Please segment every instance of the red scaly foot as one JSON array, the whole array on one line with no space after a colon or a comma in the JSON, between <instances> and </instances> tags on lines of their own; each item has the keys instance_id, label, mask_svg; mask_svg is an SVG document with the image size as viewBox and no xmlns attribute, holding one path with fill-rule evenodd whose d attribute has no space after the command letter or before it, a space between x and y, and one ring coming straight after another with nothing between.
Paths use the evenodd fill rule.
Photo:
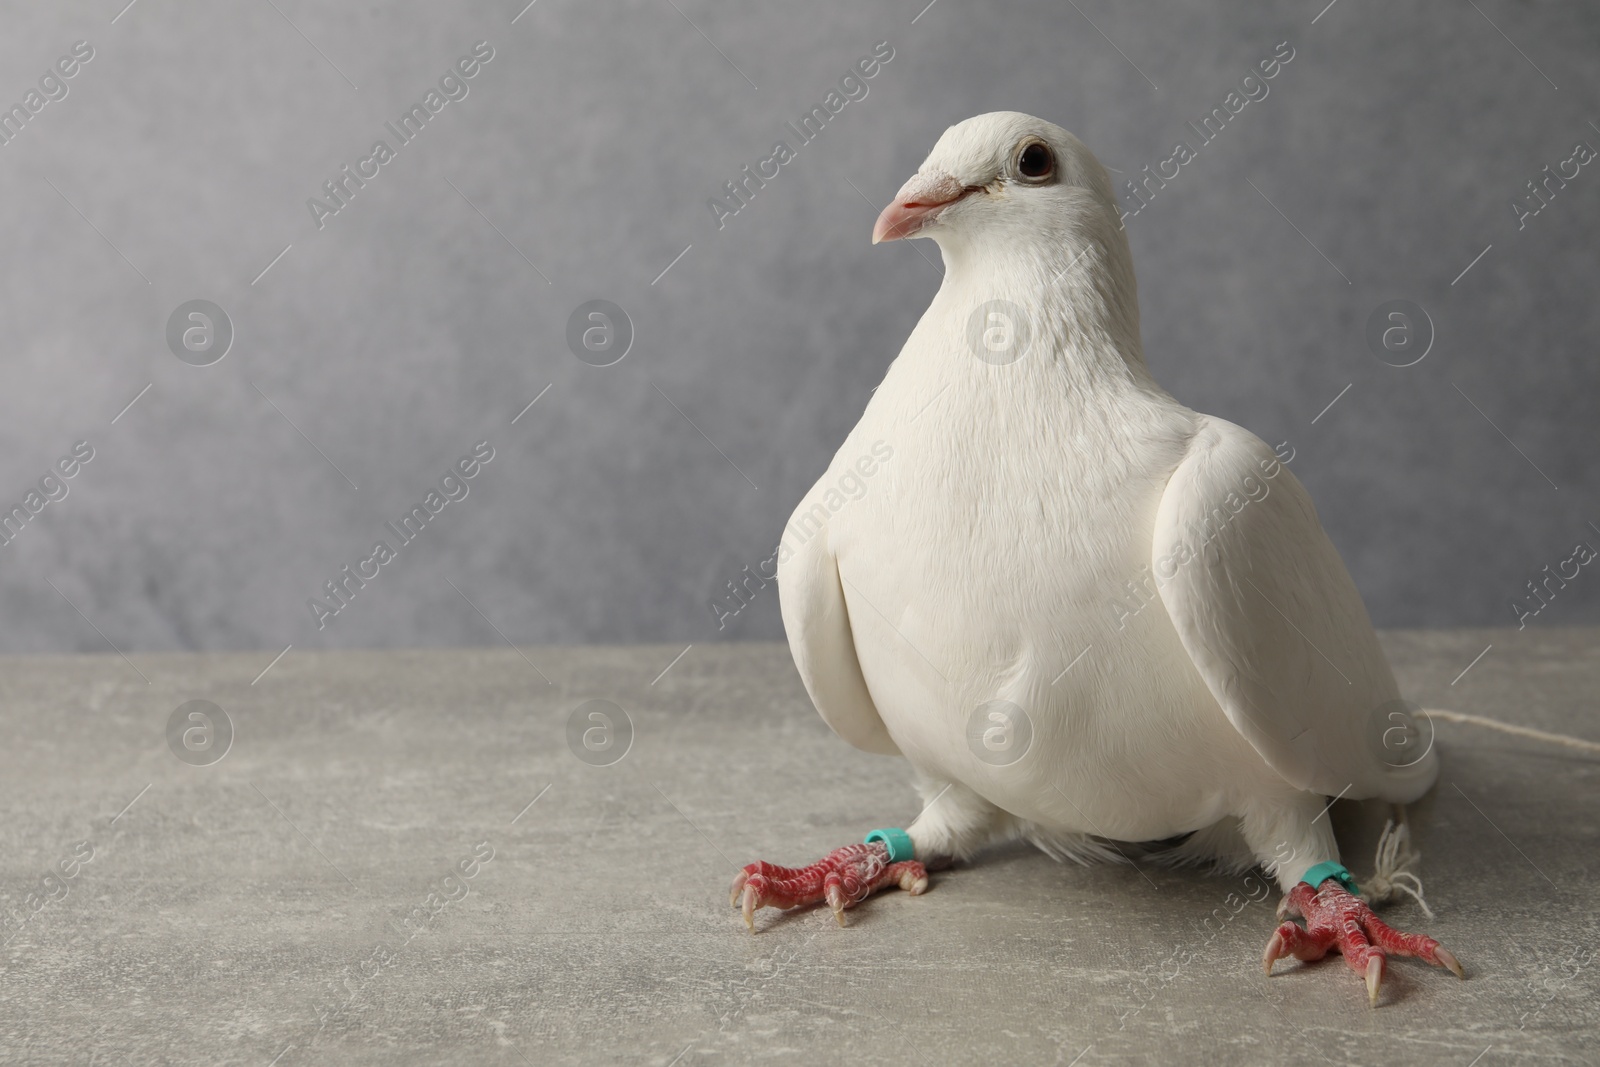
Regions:
<instances>
[{"instance_id":1,"label":"red scaly foot","mask_svg":"<svg viewBox=\"0 0 1600 1067\"><path fill-rule=\"evenodd\" d=\"M745 923L754 932L753 913L766 906L787 909L826 900L840 925L845 925L844 912L880 889L894 884L916 896L926 891L929 882L923 863L911 860L890 863L888 847L880 842L839 847L818 862L803 868L788 868L760 861L745 866L733 880L730 904L740 906Z\"/></svg>"},{"instance_id":2,"label":"red scaly foot","mask_svg":"<svg viewBox=\"0 0 1600 1067\"><path fill-rule=\"evenodd\" d=\"M1304 928L1285 920L1270 939L1263 956L1264 969L1269 976L1276 960L1292 956L1303 961L1321 960L1330 948L1337 948L1351 969L1365 976L1370 1005L1376 1005L1388 956L1417 957L1432 965L1448 968L1459 978L1464 978L1462 967L1453 955L1433 938L1396 931L1379 919L1361 899L1353 895L1337 880L1330 877L1317 889L1302 881L1291 889L1279 906L1279 916L1303 917L1306 923Z\"/></svg>"}]
</instances>

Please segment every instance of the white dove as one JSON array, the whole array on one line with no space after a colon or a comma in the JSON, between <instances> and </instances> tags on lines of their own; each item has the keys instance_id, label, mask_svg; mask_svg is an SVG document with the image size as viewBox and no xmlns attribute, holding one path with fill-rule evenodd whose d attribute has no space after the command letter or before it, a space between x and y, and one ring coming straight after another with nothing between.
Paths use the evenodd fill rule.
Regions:
<instances>
[{"instance_id":1,"label":"white dove","mask_svg":"<svg viewBox=\"0 0 1600 1067\"><path fill-rule=\"evenodd\" d=\"M1333 796L1412 802L1435 782L1436 754L1406 755L1391 743L1405 725L1399 691L1359 595L1304 490L1271 447L1235 424L1188 409L1153 381L1143 357L1132 259L1107 171L1071 132L1029 115L999 111L952 126L878 219L872 241L933 237L946 263L943 283L828 469L794 512L777 557L781 610L793 656L810 697L829 727L856 747L909 760L926 807L906 830L880 830L804 869L754 862L736 876L732 897L748 924L755 908L827 901L837 914L891 883L921 894L928 884L925 866L1022 838L1059 857L1118 859L1117 842L1155 842L1190 835L1163 858L1269 870L1285 892L1281 923L1263 962L1341 952L1376 1002L1387 956L1415 956L1461 974L1457 960L1434 940L1391 930L1356 896L1325 813Z\"/></svg>"}]
</instances>

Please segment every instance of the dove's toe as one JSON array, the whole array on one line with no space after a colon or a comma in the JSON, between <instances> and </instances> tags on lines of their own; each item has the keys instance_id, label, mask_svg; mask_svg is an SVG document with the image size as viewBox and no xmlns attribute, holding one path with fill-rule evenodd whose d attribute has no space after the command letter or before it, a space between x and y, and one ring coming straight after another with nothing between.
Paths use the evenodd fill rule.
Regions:
<instances>
[{"instance_id":1,"label":"dove's toe","mask_svg":"<svg viewBox=\"0 0 1600 1067\"><path fill-rule=\"evenodd\" d=\"M1370 1004L1376 1006L1389 957L1415 957L1464 977L1464 973L1454 955L1432 938L1397 931L1378 918L1368 905L1332 878L1315 889L1303 881L1294 887L1285 898L1289 905L1287 912L1304 916L1305 927L1285 920L1274 933L1263 956L1264 969L1270 975L1275 961L1291 956L1306 962L1321 959L1331 949L1337 949L1350 968L1363 976Z\"/></svg>"},{"instance_id":2,"label":"dove's toe","mask_svg":"<svg viewBox=\"0 0 1600 1067\"><path fill-rule=\"evenodd\" d=\"M787 909L826 901L840 925L845 925L844 913L878 890L896 884L915 896L927 890L928 878L923 864L913 860L890 862L887 849L882 843L849 845L835 850L819 861L804 868L788 868L760 861L745 866L734 879L730 903L740 908L745 921L754 931L753 912L768 907Z\"/></svg>"}]
</instances>

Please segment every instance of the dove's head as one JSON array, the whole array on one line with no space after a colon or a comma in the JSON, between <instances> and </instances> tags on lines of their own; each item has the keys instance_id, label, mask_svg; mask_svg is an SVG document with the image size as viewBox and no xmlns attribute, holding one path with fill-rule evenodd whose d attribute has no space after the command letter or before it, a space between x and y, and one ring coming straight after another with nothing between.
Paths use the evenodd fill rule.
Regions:
<instances>
[{"instance_id":1,"label":"dove's head","mask_svg":"<svg viewBox=\"0 0 1600 1067\"><path fill-rule=\"evenodd\" d=\"M1119 225L1119 211L1108 173L1086 146L1067 130L1035 117L1015 112L994 112L973 117L947 129L920 168L878 217L873 233L873 242L928 236L945 246L950 240L969 245L1002 242L1012 247L1040 240L1057 247L1066 233L1098 232L1108 221L1114 229Z\"/></svg>"},{"instance_id":2,"label":"dove's head","mask_svg":"<svg viewBox=\"0 0 1600 1067\"><path fill-rule=\"evenodd\" d=\"M938 242L946 267L940 296L957 302L957 312L977 300L980 309L996 298L1037 309L1038 324L1064 334L1054 342L1076 348L1104 346L1136 370L1144 367L1138 321L1137 285L1120 208L1105 168L1075 136L1052 123L1014 111L979 115L947 129L921 167L876 220L873 242L926 235Z\"/></svg>"}]
</instances>

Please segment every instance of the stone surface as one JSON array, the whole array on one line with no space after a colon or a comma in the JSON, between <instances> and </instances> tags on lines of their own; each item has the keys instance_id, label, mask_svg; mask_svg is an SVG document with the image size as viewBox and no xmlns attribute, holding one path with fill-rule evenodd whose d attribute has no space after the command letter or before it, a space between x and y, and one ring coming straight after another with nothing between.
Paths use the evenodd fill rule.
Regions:
<instances>
[{"instance_id":1,"label":"stone surface","mask_svg":"<svg viewBox=\"0 0 1600 1067\"><path fill-rule=\"evenodd\" d=\"M761 914L753 937L726 903L733 868L750 860L801 861L917 813L903 765L852 751L815 716L780 645L661 647L289 654L253 683L269 655L11 657L0 663L4 819L0 821L0 903L8 919L0 975L0 1061L9 1064L737 1064L763 1062L946 1063L1424 1063L1591 1062L1597 1026L1597 759L1460 725L1439 727L1444 778L1415 812L1433 921L1409 903L1384 913L1398 925L1441 938L1466 964L1467 982L1411 962L1395 965L1377 1011L1338 960L1259 973L1275 898L1239 906L1258 882L1152 869L1062 866L1028 849L1007 849L938 876L926 897L887 892L854 911L845 930L824 910ZM1388 633L1384 637L1408 695L1421 702L1600 739L1592 708L1600 682L1599 631ZM619 763L589 767L568 750L568 716L591 697L626 708L636 733ZM189 700L215 701L236 730L230 751L209 767L180 763L164 736L172 711ZM1335 809L1357 876L1371 869L1369 811L1343 803Z\"/></svg>"}]
</instances>

